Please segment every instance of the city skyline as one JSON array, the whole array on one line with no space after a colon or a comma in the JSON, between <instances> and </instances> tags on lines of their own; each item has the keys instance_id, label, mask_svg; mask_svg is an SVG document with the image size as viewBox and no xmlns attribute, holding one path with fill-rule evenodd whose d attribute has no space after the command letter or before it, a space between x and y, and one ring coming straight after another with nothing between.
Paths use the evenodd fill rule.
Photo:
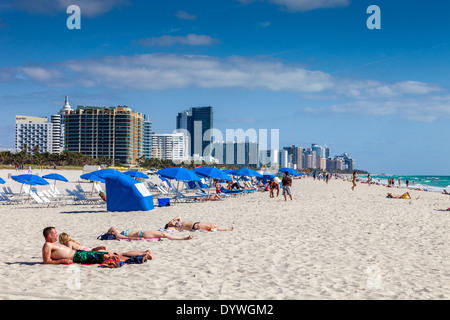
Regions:
<instances>
[{"instance_id":1,"label":"city skyline","mask_svg":"<svg viewBox=\"0 0 450 320\"><path fill-rule=\"evenodd\" d=\"M2 50L0 62L0 148L14 147L14 120L16 113L31 116L50 115L61 108L61 97L68 95L75 105L125 105L150 116L153 132L168 133L175 129L174 118L178 112L197 106L213 106L217 129L280 129L280 146L326 144L338 155L348 151L357 161L357 168L376 173L386 172L398 174L448 174L447 160L450 155L448 121L450 117L450 93L448 76L450 48L447 38L449 24L446 14L450 4L440 1L371 1L332 0L328 1L248 0L184 1L145 1L139 0L71 1L81 7L81 30L67 29L67 2L62 0L46 1L7 0L0 3L0 30ZM366 23L370 15L366 11L371 4L381 7L381 29L369 29Z\"/></svg>"},{"instance_id":2,"label":"city skyline","mask_svg":"<svg viewBox=\"0 0 450 320\"><path fill-rule=\"evenodd\" d=\"M146 159L152 157L179 162L192 160L197 161L204 160L208 163L229 164L251 166L257 167L276 164L282 167L289 167L297 169L340 169L338 168L328 168L328 160L332 161L334 166L337 159L345 155L335 155L333 160L328 145L320 146L315 143L311 143L311 148L279 146L279 141L275 142L277 149L270 149L269 144L274 143L272 136L269 142L260 140L268 137L265 132L259 140L257 132L239 130L233 131L228 137L228 131L225 140L216 138L224 136L213 127L213 107L195 107L178 113L176 120L176 131L169 133L161 133L151 132L152 122L148 115L140 113L126 106L109 107L89 106L79 106L72 108L66 95L64 104L57 114L39 117L20 115L16 115L16 135L15 150L22 151L25 145L27 150L33 154L35 147L39 147L39 151L45 153L59 153L64 149L74 152L80 152L95 159L99 157L112 158L112 160L124 160L124 154L119 156L115 155L116 142L120 145L120 141L107 136L113 133L124 128L112 129L109 118L113 115L123 114L127 118L132 114L139 117L142 122L143 138L141 139L142 147L139 152ZM347 161L343 166L350 170L356 169L354 159L350 165ZM286 158L284 162L280 153L286 151ZM134 164L134 161L125 161L125 163ZM189 150L198 149L190 154ZM140 158L135 154L134 159ZM134 151L138 151L130 145Z\"/></svg>"}]
</instances>

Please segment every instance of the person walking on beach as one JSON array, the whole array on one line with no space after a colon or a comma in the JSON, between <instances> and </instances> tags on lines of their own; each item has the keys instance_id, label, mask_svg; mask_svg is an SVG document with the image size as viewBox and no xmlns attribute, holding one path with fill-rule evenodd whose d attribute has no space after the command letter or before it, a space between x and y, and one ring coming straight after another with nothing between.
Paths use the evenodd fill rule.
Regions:
<instances>
[{"instance_id":1,"label":"person walking on beach","mask_svg":"<svg viewBox=\"0 0 450 320\"><path fill-rule=\"evenodd\" d=\"M292 199L291 189L292 183L292 179L289 175L288 171L286 171L283 177L282 182L283 194L286 202L287 200L287 195L289 195L291 201Z\"/></svg>"},{"instance_id":2,"label":"person walking on beach","mask_svg":"<svg viewBox=\"0 0 450 320\"><path fill-rule=\"evenodd\" d=\"M356 186L357 173L355 170L352 177L352 185L353 183L352 188L352 192Z\"/></svg>"},{"instance_id":3,"label":"person walking on beach","mask_svg":"<svg viewBox=\"0 0 450 320\"><path fill-rule=\"evenodd\" d=\"M372 179L370 174L368 174L368 180L367 181L369 186L370 186Z\"/></svg>"}]
</instances>

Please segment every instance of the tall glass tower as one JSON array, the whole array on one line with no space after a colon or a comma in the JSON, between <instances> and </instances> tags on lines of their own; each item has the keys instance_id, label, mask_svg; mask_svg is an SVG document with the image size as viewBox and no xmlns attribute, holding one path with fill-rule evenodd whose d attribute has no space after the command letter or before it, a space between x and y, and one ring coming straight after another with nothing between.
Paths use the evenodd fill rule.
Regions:
<instances>
[{"instance_id":1,"label":"tall glass tower","mask_svg":"<svg viewBox=\"0 0 450 320\"><path fill-rule=\"evenodd\" d=\"M210 154L204 154L204 150L212 143L212 136L213 122L213 108L210 106L206 106L202 107L196 107L178 113L176 121L176 129L184 129L189 135L189 142L190 148L189 155L192 156L197 153L200 156L210 156Z\"/></svg>"}]
</instances>

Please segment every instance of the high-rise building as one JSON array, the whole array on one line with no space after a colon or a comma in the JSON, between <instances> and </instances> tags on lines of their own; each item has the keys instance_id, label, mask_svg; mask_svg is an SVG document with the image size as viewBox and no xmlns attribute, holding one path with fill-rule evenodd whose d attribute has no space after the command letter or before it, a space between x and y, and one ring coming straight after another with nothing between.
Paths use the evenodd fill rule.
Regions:
<instances>
[{"instance_id":1,"label":"high-rise building","mask_svg":"<svg viewBox=\"0 0 450 320\"><path fill-rule=\"evenodd\" d=\"M58 149L59 148L55 149L56 153L62 152L65 148L65 114L70 111L72 110L72 109L69 103L68 96L66 96L65 99L65 103L62 109L61 108L58 114L60 117L60 123L59 130L60 132L59 151L57 151ZM54 126L58 125L57 124L56 121L55 119ZM55 145L58 143L54 141Z\"/></svg>"},{"instance_id":2,"label":"high-rise building","mask_svg":"<svg viewBox=\"0 0 450 320\"><path fill-rule=\"evenodd\" d=\"M259 145L257 142L249 141L244 141L240 142L236 141L214 141L212 144L212 156L218 160L219 164L238 165L249 167L255 167L255 168L259 166Z\"/></svg>"},{"instance_id":3,"label":"high-rise building","mask_svg":"<svg viewBox=\"0 0 450 320\"><path fill-rule=\"evenodd\" d=\"M316 152L316 156L321 157L325 157L325 151L323 147L313 143L311 146L312 151L315 151Z\"/></svg>"},{"instance_id":4,"label":"high-rise building","mask_svg":"<svg viewBox=\"0 0 450 320\"><path fill-rule=\"evenodd\" d=\"M53 153L53 124L49 122L47 117L39 117L16 115L15 134L15 148L22 151L26 148L25 151L33 153L36 147L38 147L40 153Z\"/></svg>"},{"instance_id":5,"label":"high-rise building","mask_svg":"<svg viewBox=\"0 0 450 320\"><path fill-rule=\"evenodd\" d=\"M65 120L65 148L72 152L78 152L91 157L95 159L104 157L126 164L137 164L138 159L144 155L143 143L144 137L144 118L143 114L136 112L125 106L109 107L78 106L76 110L69 110L64 114Z\"/></svg>"},{"instance_id":6,"label":"high-rise building","mask_svg":"<svg viewBox=\"0 0 450 320\"><path fill-rule=\"evenodd\" d=\"M304 168L314 169L317 168L316 163L317 158L316 151L312 150L311 148L307 148L305 152L304 153L304 163L303 161Z\"/></svg>"},{"instance_id":7,"label":"high-rise building","mask_svg":"<svg viewBox=\"0 0 450 320\"><path fill-rule=\"evenodd\" d=\"M62 152L63 150L63 137L61 131L62 130L61 125L61 115L57 114L51 116L52 130L52 153L53 153L57 154Z\"/></svg>"},{"instance_id":8,"label":"high-rise building","mask_svg":"<svg viewBox=\"0 0 450 320\"><path fill-rule=\"evenodd\" d=\"M342 155L335 157L341 159L344 164L344 168L351 171L355 170L356 166L355 165L355 160L347 153L343 153Z\"/></svg>"},{"instance_id":9,"label":"high-rise building","mask_svg":"<svg viewBox=\"0 0 450 320\"><path fill-rule=\"evenodd\" d=\"M186 135L182 133L160 134L152 133L152 145L151 149L152 153L152 158L155 158L163 160L182 161L188 161L190 157L189 156L187 151L188 149L188 140Z\"/></svg>"},{"instance_id":10,"label":"high-rise building","mask_svg":"<svg viewBox=\"0 0 450 320\"><path fill-rule=\"evenodd\" d=\"M259 166L262 167L264 166L269 168L270 167L274 166L274 168L279 165L280 161L279 156L279 150L275 149L271 150L259 150Z\"/></svg>"},{"instance_id":11,"label":"high-rise building","mask_svg":"<svg viewBox=\"0 0 450 320\"><path fill-rule=\"evenodd\" d=\"M280 167L288 167L288 151L284 149L279 151L279 163Z\"/></svg>"},{"instance_id":12,"label":"high-rise building","mask_svg":"<svg viewBox=\"0 0 450 320\"><path fill-rule=\"evenodd\" d=\"M152 123L150 120L149 115L144 114L144 126L143 141L143 145L144 159L149 160L147 159L151 159L152 155Z\"/></svg>"},{"instance_id":13,"label":"high-rise building","mask_svg":"<svg viewBox=\"0 0 450 320\"><path fill-rule=\"evenodd\" d=\"M178 113L176 120L176 130L184 130L188 134L190 150L188 151L190 156L196 155L203 156L210 156L210 154L203 154L208 151L207 147L212 143L213 115L213 108L210 106L196 107Z\"/></svg>"},{"instance_id":14,"label":"high-rise building","mask_svg":"<svg viewBox=\"0 0 450 320\"><path fill-rule=\"evenodd\" d=\"M287 150L288 154L288 159L291 158L290 162L292 167L295 167L295 169L300 169L304 168L303 163L303 149L304 148L293 145L290 147L284 147L284 150Z\"/></svg>"},{"instance_id":15,"label":"high-rise building","mask_svg":"<svg viewBox=\"0 0 450 320\"><path fill-rule=\"evenodd\" d=\"M324 157L328 159L329 157L330 159L330 148L325 144L323 148L324 148Z\"/></svg>"},{"instance_id":16,"label":"high-rise building","mask_svg":"<svg viewBox=\"0 0 450 320\"><path fill-rule=\"evenodd\" d=\"M344 170L344 161L340 158L336 157L333 159L329 158L326 160L327 162L326 166L327 170Z\"/></svg>"}]
</instances>

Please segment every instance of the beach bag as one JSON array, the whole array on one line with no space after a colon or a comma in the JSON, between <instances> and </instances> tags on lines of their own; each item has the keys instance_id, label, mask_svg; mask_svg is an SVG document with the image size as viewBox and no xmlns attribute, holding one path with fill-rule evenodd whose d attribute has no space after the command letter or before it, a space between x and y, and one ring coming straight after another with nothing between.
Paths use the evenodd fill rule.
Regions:
<instances>
[{"instance_id":1,"label":"beach bag","mask_svg":"<svg viewBox=\"0 0 450 320\"><path fill-rule=\"evenodd\" d=\"M106 233L107 234L104 234L98 237L97 239L100 240L114 240L117 238L114 235Z\"/></svg>"}]
</instances>

